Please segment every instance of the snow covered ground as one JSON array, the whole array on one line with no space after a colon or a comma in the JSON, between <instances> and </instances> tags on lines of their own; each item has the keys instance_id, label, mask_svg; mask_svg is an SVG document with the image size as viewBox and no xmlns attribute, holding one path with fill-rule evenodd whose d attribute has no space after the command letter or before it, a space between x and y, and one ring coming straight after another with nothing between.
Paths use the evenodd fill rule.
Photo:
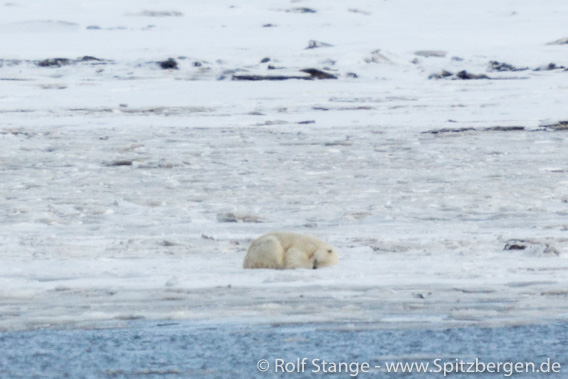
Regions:
<instances>
[{"instance_id":1,"label":"snow covered ground","mask_svg":"<svg viewBox=\"0 0 568 379\"><path fill-rule=\"evenodd\" d=\"M567 1L362 1L160 1L12 1L0 6L0 330L21 330L41 327L118 325L128 319L181 319L222 322L328 322L371 323L380 327L504 325L568 320L568 129L561 121L568 119L568 44L562 44L568 11ZM338 246L340 265L320 270L273 271L241 269L242 261L251 239L273 230L292 230L316 235ZM300 70L312 67L338 77L321 80L246 81L232 80L236 75L310 76ZM172 57L179 69L163 69L158 65Z\"/></svg>"}]
</instances>

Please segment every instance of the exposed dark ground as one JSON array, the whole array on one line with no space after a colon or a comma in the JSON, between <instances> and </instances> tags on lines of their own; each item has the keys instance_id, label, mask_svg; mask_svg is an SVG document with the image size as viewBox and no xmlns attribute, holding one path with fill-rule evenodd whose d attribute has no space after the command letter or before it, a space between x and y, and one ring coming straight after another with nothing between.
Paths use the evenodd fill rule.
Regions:
<instances>
[{"instance_id":1,"label":"exposed dark ground","mask_svg":"<svg viewBox=\"0 0 568 379\"><path fill-rule=\"evenodd\" d=\"M534 325L494 328L413 329L371 329L374 325L307 324L297 325L198 325L188 322L161 323L135 321L125 328L94 330L45 330L0 333L0 378L41 378L156 377L193 377L228 378L273 377L275 359L284 359L290 369L298 370L297 358L307 358L304 374L290 373L279 374L278 377L300 377L314 375L312 371L318 368L311 363L314 358L331 362L368 362L372 368L369 373L360 372L358 377L443 377L443 373L431 374L389 374L385 372L385 362L433 362L438 357L440 366L460 360L473 363L476 357L483 362L534 362L537 367L548 358L553 362L559 362L562 367L560 374L540 374L544 377L566 377L565 367L568 363L568 324ZM474 377L507 377L506 372L498 374L448 374L451 378ZM258 372L257 364L260 359L267 359L271 368L265 373ZM329 374L325 376L349 377L351 373L344 370L341 374ZM512 374L516 377L533 378L538 374ZM430 366L437 372L437 366Z\"/></svg>"}]
</instances>

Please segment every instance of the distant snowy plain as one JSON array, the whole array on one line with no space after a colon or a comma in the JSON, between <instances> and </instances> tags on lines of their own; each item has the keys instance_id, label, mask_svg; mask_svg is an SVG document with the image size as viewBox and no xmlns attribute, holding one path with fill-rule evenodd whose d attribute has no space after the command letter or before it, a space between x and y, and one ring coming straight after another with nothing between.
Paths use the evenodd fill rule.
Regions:
<instances>
[{"instance_id":1,"label":"distant snowy plain","mask_svg":"<svg viewBox=\"0 0 568 379\"><path fill-rule=\"evenodd\" d=\"M44 327L85 327L118 326L133 319L174 319L221 322L336 322L385 328L506 325L568 321L568 131L561 122L568 119L568 44L564 44L568 6L567 1L322 1L91 1L87 2L11 0L0 8L0 330L23 330ZM289 230L316 235L336 245L340 252L339 265L319 270L242 270L242 260L253 237L275 230ZM338 76L329 80L238 81L234 75L283 75L308 77L307 67ZM162 69L158 63L173 58L179 69ZM459 71L487 78L460 80Z\"/></svg>"}]
</instances>

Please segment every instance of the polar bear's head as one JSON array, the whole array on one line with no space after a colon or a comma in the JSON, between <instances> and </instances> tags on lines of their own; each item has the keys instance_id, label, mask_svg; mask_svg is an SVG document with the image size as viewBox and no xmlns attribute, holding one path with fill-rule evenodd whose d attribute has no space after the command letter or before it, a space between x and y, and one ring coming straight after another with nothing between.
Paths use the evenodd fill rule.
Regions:
<instances>
[{"instance_id":1,"label":"polar bear's head","mask_svg":"<svg viewBox=\"0 0 568 379\"><path fill-rule=\"evenodd\" d=\"M338 260L337 250L332 246L327 244L317 249L313 256L313 269L315 269L323 267L337 264Z\"/></svg>"}]
</instances>

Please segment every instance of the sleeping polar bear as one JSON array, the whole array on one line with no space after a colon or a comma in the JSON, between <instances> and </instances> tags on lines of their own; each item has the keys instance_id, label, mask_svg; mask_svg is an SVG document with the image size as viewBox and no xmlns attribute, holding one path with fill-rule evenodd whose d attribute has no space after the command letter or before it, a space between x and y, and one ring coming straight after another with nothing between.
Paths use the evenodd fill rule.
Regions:
<instances>
[{"instance_id":1,"label":"sleeping polar bear","mask_svg":"<svg viewBox=\"0 0 568 379\"><path fill-rule=\"evenodd\" d=\"M336 249L332 246L314 237L290 232L277 232L264 235L254 240L249 248L244 260L243 267L253 269L260 268L283 269L291 269L302 268L315 269L326 266L337 264L338 259Z\"/></svg>"}]
</instances>

